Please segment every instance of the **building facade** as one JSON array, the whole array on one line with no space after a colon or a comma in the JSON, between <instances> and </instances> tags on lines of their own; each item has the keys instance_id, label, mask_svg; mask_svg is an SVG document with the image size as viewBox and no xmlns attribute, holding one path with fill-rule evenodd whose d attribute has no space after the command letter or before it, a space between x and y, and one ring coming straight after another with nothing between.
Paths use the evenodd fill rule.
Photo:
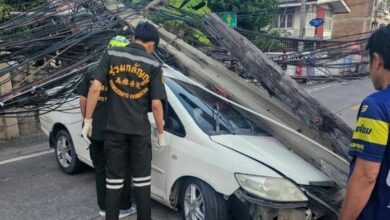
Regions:
<instances>
[{"instance_id":1,"label":"building facade","mask_svg":"<svg viewBox=\"0 0 390 220\"><path fill-rule=\"evenodd\" d=\"M335 16L333 35L334 37L338 37L355 35L372 31L377 29L380 27L390 23L390 5L388 0L345 0L352 12L348 14L339 14Z\"/></svg>"},{"instance_id":2,"label":"building facade","mask_svg":"<svg viewBox=\"0 0 390 220\"><path fill-rule=\"evenodd\" d=\"M305 24L301 25L301 16L302 0L279 0L279 9L277 14L275 18L274 27L275 29L282 30L289 32L291 36L300 37L300 29L303 28L303 38L328 39L332 37L334 22L333 23L334 17L337 14L349 13L350 10L347 4L342 0L306 0L306 11L304 20ZM317 28L310 25L310 21L315 18L319 18L324 19L325 23Z\"/></svg>"}]
</instances>

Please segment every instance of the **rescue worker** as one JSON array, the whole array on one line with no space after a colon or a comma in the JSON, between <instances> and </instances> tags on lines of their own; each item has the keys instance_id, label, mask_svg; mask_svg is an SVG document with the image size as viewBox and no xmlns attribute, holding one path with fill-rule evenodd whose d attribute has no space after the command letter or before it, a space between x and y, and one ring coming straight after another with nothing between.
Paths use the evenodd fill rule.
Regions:
<instances>
[{"instance_id":1,"label":"rescue worker","mask_svg":"<svg viewBox=\"0 0 390 220\"><path fill-rule=\"evenodd\" d=\"M86 116L84 121L83 136L88 137L92 129L92 118L102 85L108 85L108 112L105 141L106 165L106 219L111 220L118 219L120 197L124 184L127 169L131 169L133 183L137 206L138 220L151 220L151 201L150 196L151 174L151 130L147 115L148 110L152 109L158 134L158 147L165 146L163 127L163 109L161 100L166 98L166 94L162 76L161 65L151 54L159 43L159 35L157 29L151 24L147 22L141 22L134 30L134 42L127 47L117 48L110 48L103 54L97 70L91 75L94 80L90 88L87 100Z\"/></svg>"},{"instance_id":2,"label":"rescue worker","mask_svg":"<svg viewBox=\"0 0 390 220\"><path fill-rule=\"evenodd\" d=\"M107 97L107 89L104 85L100 92L100 94L96 109L93 115L93 129L91 137L91 141L89 144L90 156L95 169L96 186L97 200L100 211L99 212L99 216L105 216L105 189L106 191L105 182L105 171L104 142L104 127L106 123L107 111L107 105L106 101ZM131 180L130 175L128 175L121 199L119 218L123 218L137 212L134 206L132 208L131 195ZM83 118L85 117L86 102L89 88L92 82L91 78L91 74L96 71L96 65L89 67L78 89L78 92L80 96L80 107ZM111 39L108 47L126 47L130 42L123 36L118 35Z\"/></svg>"},{"instance_id":3,"label":"rescue worker","mask_svg":"<svg viewBox=\"0 0 390 220\"><path fill-rule=\"evenodd\" d=\"M372 94L364 99L360 107L356 128L353 134L352 141L349 152L352 157L351 168L351 172L348 183L346 194L339 218L339 220L386 220L390 219L390 159L389 133L390 113L390 24L374 32L369 39L366 47L369 52L370 60L370 76L375 88L378 92Z\"/></svg>"}]
</instances>

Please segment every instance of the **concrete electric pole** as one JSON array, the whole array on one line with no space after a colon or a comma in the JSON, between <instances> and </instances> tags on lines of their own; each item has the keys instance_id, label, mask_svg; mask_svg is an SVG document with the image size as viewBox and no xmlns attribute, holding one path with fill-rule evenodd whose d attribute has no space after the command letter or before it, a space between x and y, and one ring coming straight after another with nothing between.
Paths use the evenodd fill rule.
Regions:
<instances>
[{"instance_id":1,"label":"concrete electric pole","mask_svg":"<svg viewBox=\"0 0 390 220\"><path fill-rule=\"evenodd\" d=\"M301 13L300 22L299 37L303 38L305 35L306 19L306 0L302 0L301 10L300 13Z\"/></svg>"}]
</instances>

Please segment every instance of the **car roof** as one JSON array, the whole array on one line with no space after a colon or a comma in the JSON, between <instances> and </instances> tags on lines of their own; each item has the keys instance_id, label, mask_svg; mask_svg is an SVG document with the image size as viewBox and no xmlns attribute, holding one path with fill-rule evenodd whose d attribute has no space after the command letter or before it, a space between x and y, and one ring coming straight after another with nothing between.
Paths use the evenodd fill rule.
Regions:
<instances>
[{"instance_id":1,"label":"car roof","mask_svg":"<svg viewBox=\"0 0 390 220\"><path fill-rule=\"evenodd\" d=\"M182 81L195 85L202 87L199 83L194 80L191 79L183 74L183 73L176 70L168 65L164 64L162 67L163 72L163 76L166 77Z\"/></svg>"},{"instance_id":2,"label":"car roof","mask_svg":"<svg viewBox=\"0 0 390 220\"><path fill-rule=\"evenodd\" d=\"M183 80L187 81L188 79L188 77L187 77L182 73L165 64L162 66L163 74L166 77L177 79Z\"/></svg>"}]
</instances>

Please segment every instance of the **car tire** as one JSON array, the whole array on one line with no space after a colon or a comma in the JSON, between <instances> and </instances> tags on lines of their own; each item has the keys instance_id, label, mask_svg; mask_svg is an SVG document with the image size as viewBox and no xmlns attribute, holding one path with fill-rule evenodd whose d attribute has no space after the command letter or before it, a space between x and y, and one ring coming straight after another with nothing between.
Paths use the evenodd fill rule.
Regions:
<instances>
[{"instance_id":1,"label":"car tire","mask_svg":"<svg viewBox=\"0 0 390 220\"><path fill-rule=\"evenodd\" d=\"M74 174L78 173L82 171L84 167L83 163L78 159L76 153L71 136L68 132L64 130L61 130L56 133L54 140L54 144L55 154L56 160L62 171L67 174Z\"/></svg>"},{"instance_id":2,"label":"car tire","mask_svg":"<svg viewBox=\"0 0 390 220\"><path fill-rule=\"evenodd\" d=\"M187 220L224 220L228 219L228 210L227 203L224 199L222 195L218 193L210 186L206 183L198 179L191 178L186 180L181 189L180 200L182 219Z\"/></svg>"}]
</instances>

